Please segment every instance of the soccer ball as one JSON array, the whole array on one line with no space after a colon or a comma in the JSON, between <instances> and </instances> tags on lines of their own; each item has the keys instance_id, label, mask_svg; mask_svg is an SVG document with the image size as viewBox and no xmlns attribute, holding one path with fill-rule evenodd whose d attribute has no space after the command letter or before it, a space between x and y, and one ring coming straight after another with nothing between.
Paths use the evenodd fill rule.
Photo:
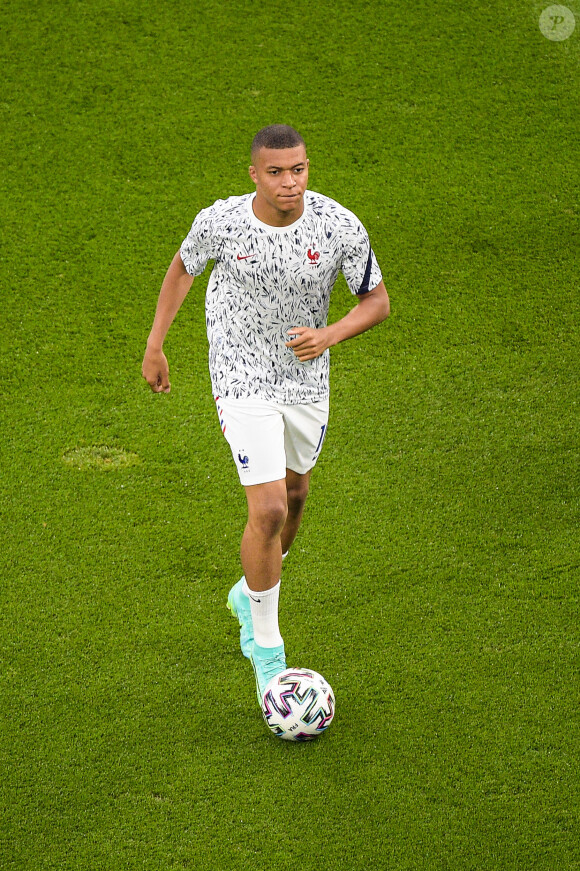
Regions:
<instances>
[{"instance_id":1,"label":"soccer ball","mask_svg":"<svg viewBox=\"0 0 580 871\"><path fill-rule=\"evenodd\" d=\"M266 723L273 733L284 740L295 741L308 741L313 740L328 728L333 718L335 710L335 698L332 689L326 680L317 672L301 668L289 668L273 677L265 688L262 704L262 711Z\"/></svg>"}]
</instances>

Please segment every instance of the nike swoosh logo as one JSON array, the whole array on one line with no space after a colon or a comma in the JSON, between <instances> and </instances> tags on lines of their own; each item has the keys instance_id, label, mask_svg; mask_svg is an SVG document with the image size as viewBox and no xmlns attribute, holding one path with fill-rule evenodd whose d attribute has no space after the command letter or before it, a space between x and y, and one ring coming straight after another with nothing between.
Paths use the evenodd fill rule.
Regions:
<instances>
[{"instance_id":1,"label":"nike swoosh logo","mask_svg":"<svg viewBox=\"0 0 580 871\"><path fill-rule=\"evenodd\" d=\"M251 595L249 595L249 598L256 603L261 603L261 599L255 597Z\"/></svg>"},{"instance_id":2,"label":"nike swoosh logo","mask_svg":"<svg viewBox=\"0 0 580 871\"><path fill-rule=\"evenodd\" d=\"M237 256L237 260L239 261L251 258L255 256L254 254L246 255L243 256L239 254Z\"/></svg>"}]
</instances>

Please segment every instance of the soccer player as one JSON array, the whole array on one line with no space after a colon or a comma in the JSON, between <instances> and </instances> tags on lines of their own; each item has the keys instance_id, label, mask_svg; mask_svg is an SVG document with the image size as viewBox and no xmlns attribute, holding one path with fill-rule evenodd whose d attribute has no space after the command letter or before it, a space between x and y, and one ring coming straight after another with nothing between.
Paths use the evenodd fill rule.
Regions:
<instances>
[{"instance_id":1,"label":"soccer player","mask_svg":"<svg viewBox=\"0 0 580 871\"><path fill-rule=\"evenodd\" d=\"M240 647L254 667L259 702L267 682L286 667L284 644L279 630L278 609L282 562L298 532L309 488L310 474L320 454L329 418L329 348L378 324L389 315L389 298L365 228L354 214L330 198L307 190L309 163L303 138L291 126L273 125L260 130L253 139L249 172L256 192L221 200L200 211L168 270L162 285L141 371L154 393L170 391L169 370L162 343L195 278L203 272L209 260L215 261L206 292L206 317L211 381L222 431L230 446L247 499L248 517L241 543L241 561L244 575L229 591L228 606L240 624ZM327 325L330 292L341 270L357 304L339 321Z\"/></svg>"}]
</instances>

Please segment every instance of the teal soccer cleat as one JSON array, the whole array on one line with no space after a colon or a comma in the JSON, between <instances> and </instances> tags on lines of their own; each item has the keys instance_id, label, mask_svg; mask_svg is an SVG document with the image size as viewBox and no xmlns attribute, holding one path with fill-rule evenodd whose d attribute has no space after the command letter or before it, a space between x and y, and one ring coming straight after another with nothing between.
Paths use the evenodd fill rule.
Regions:
<instances>
[{"instance_id":1,"label":"teal soccer cleat","mask_svg":"<svg viewBox=\"0 0 580 871\"><path fill-rule=\"evenodd\" d=\"M256 687L259 704L262 708L264 691L268 683L273 677L286 669L285 649L283 644L277 647L271 648L265 648L261 647L254 642L250 656L256 679Z\"/></svg>"},{"instance_id":2,"label":"teal soccer cleat","mask_svg":"<svg viewBox=\"0 0 580 871\"><path fill-rule=\"evenodd\" d=\"M243 576L231 589L228 596L227 605L233 616L238 619L240 627L240 645L242 652L245 657L250 658L254 641L254 636L250 603L248 596L242 590L244 579Z\"/></svg>"}]
</instances>

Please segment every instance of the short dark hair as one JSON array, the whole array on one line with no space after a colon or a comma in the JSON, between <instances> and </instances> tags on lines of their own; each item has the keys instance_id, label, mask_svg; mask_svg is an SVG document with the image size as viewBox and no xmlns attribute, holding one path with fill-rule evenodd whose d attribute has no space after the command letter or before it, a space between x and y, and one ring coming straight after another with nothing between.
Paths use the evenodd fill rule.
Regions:
<instances>
[{"instance_id":1,"label":"short dark hair","mask_svg":"<svg viewBox=\"0 0 580 871\"><path fill-rule=\"evenodd\" d=\"M252 142L251 153L253 157L261 148L280 149L294 148L300 145L305 145L304 139L294 128L288 125L278 124L274 124L263 128L256 134Z\"/></svg>"}]
</instances>

